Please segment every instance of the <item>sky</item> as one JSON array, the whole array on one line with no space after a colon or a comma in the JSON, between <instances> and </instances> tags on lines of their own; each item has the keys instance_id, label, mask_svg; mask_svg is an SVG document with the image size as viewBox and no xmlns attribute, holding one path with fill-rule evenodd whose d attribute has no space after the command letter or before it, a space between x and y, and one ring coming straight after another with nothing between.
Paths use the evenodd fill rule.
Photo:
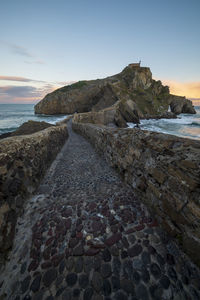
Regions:
<instances>
[{"instance_id":1,"label":"sky","mask_svg":"<svg viewBox=\"0 0 200 300\"><path fill-rule=\"evenodd\" d=\"M150 67L154 78L161 81L169 86L172 93L185 96L194 100L200 99L200 0L106 0L75 0L71 1L65 0L5 0L0 0L0 103L35 103L40 100L49 92L66 84L80 80L87 80L106 77L120 72L124 67L130 63L141 61L142 66Z\"/></svg>"}]
</instances>

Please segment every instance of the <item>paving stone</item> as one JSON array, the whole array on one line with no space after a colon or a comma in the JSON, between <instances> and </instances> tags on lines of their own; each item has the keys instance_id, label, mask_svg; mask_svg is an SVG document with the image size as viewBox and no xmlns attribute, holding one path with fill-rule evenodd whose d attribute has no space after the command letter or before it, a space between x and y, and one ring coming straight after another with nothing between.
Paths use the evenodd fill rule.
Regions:
<instances>
[{"instance_id":1,"label":"paving stone","mask_svg":"<svg viewBox=\"0 0 200 300\"><path fill-rule=\"evenodd\" d=\"M132 262L129 260L127 260L123 262L123 276L128 279L132 278L133 270Z\"/></svg>"},{"instance_id":2,"label":"paving stone","mask_svg":"<svg viewBox=\"0 0 200 300\"><path fill-rule=\"evenodd\" d=\"M148 300L149 298L149 296L147 288L146 289L145 285L141 284L136 288L136 295L138 299L144 300Z\"/></svg>"},{"instance_id":3,"label":"paving stone","mask_svg":"<svg viewBox=\"0 0 200 300\"><path fill-rule=\"evenodd\" d=\"M124 293L121 291L117 291L119 292L116 292L113 299L118 300L128 300L128 296Z\"/></svg>"},{"instance_id":4,"label":"paving stone","mask_svg":"<svg viewBox=\"0 0 200 300\"><path fill-rule=\"evenodd\" d=\"M73 249L73 255L76 256L82 256L84 253L84 248L82 244L79 245Z\"/></svg>"},{"instance_id":5,"label":"paving stone","mask_svg":"<svg viewBox=\"0 0 200 300\"><path fill-rule=\"evenodd\" d=\"M54 300L54 297L53 296L49 296L44 300Z\"/></svg>"},{"instance_id":6,"label":"paving stone","mask_svg":"<svg viewBox=\"0 0 200 300\"><path fill-rule=\"evenodd\" d=\"M78 245L79 241L79 239L75 238L71 238L69 242L69 247L73 248Z\"/></svg>"},{"instance_id":7,"label":"paving stone","mask_svg":"<svg viewBox=\"0 0 200 300\"><path fill-rule=\"evenodd\" d=\"M78 298L79 300L80 292L81 292L80 289L77 288L73 290L73 296L74 298Z\"/></svg>"},{"instance_id":8,"label":"paving stone","mask_svg":"<svg viewBox=\"0 0 200 300\"><path fill-rule=\"evenodd\" d=\"M160 277L161 275L161 270L159 266L155 263L154 263L150 265L150 270L152 274L156 279Z\"/></svg>"},{"instance_id":9,"label":"paving stone","mask_svg":"<svg viewBox=\"0 0 200 300\"><path fill-rule=\"evenodd\" d=\"M21 271L20 269L21 274L24 274L26 270L27 264L27 262L24 262L21 266Z\"/></svg>"},{"instance_id":10,"label":"paving stone","mask_svg":"<svg viewBox=\"0 0 200 300\"><path fill-rule=\"evenodd\" d=\"M75 273L81 273L83 269L83 258L82 257L78 257L75 263L75 269L74 267Z\"/></svg>"},{"instance_id":11,"label":"paving stone","mask_svg":"<svg viewBox=\"0 0 200 300\"><path fill-rule=\"evenodd\" d=\"M134 258L132 263L133 269L141 271L145 268L145 265L144 265L142 260L140 259Z\"/></svg>"},{"instance_id":12,"label":"paving stone","mask_svg":"<svg viewBox=\"0 0 200 300\"><path fill-rule=\"evenodd\" d=\"M66 279L67 284L70 286L70 287L75 285L77 281L77 274L75 273L69 273L71 274L67 274Z\"/></svg>"},{"instance_id":13,"label":"paving stone","mask_svg":"<svg viewBox=\"0 0 200 300\"><path fill-rule=\"evenodd\" d=\"M39 291L40 287L41 278L42 278L41 274L40 274L36 276L32 282L31 286L30 287L30 291L31 289L34 293L38 291Z\"/></svg>"},{"instance_id":14,"label":"paving stone","mask_svg":"<svg viewBox=\"0 0 200 300\"><path fill-rule=\"evenodd\" d=\"M128 255L127 251L121 251L121 258L123 259L128 257Z\"/></svg>"},{"instance_id":15,"label":"paving stone","mask_svg":"<svg viewBox=\"0 0 200 300\"><path fill-rule=\"evenodd\" d=\"M120 281L119 277L113 276L112 275L111 279L113 291L116 291L120 289L121 285L120 286Z\"/></svg>"},{"instance_id":16,"label":"paving stone","mask_svg":"<svg viewBox=\"0 0 200 300\"><path fill-rule=\"evenodd\" d=\"M149 289L152 299L158 300L162 299L162 297L163 291L161 287L155 284L155 285L150 286Z\"/></svg>"},{"instance_id":17,"label":"paving stone","mask_svg":"<svg viewBox=\"0 0 200 300\"><path fill-rule=\"evenodd\" d=\"M143 262L145 266L148 266L151 262L151 257L149 253L145 251L144 250L141 256Z\"/></svg>"},{"instance_id":18,"label":"paving stone","mask_svg":"<svg viewBox=\"0 0 200 300\"><path fill-rule=\"evenodd\" d=\"M43 298L44 292L46 291L42 290L40 291L38 291L32 298L32 300L42 300Z\"/></svg>"},{"instance_id":19,"label":"paving stone","mask_svg":"<svg viewBox=\"0 0 200 300\"><path fill-rule=\"evenodd\" d=\"M56 282L55 283L57 288L59 288L61 285L64 279L64 277L65 276L61 275L56 278Z\"/></svg>"},{"instance_id":20,"label":"paving stone","mask_svg":"<svg viewBox=\"0 0 200 300\"><path fill-rule=\"evenodd\" d=\"M23 299L24 300L31 300L32 299L30 295L26 295Z\"/></svg>"},{"instance_id":21,"label":"paving stone","mask_svg":"<svg viewBox=\"0 0 200 300\"><path fill-rule=\"evenodd\" d=\"M110 251L113 256L119 256L119 250L115 245L111 247L110 246Z\"/></svg>"},{"instance_id":22,"label":"paving stone","mask_svg":"<svg viewBox=\"0 0 200 300\"><path fill-rule=\"evenodd\" d=\"M59 269L59 273L62 274L64 270L66 265L65 260L63 260L60 262Z\"/></svg>"},{"instance_id":23,"label":"paving stone","mask_svg":"<svg viewBox=\"0 0 200 300\"><path fill-rule=\"evenodd\" d=\"M177 280L177 276L176 272L173 267L169 267L168 271L168 275L170 278L171 279L175 281Z\"/></svg>"},{"instance_id":24,"label":"paving stone","mask_svg":"<svg viewBox=\"0 0 200 300\"><path fill-rule=\"evenodd\" d=\"M67 289L64 287L59 288L56 292L56 295L54 296L58 297L62 295L62 293Z\"/></svg>"},{"instance_id":25,"label":"paving stone","mask_svg":"<svg viewBox=\"0 0 200 300\"><path fill-rule=\"evenodd\" d=\"M102 255L104 261L106 262L110 262L111 260L111 255L109 250L108 249L104 249L106 250L103 250Z\"/></svg>"},{"instance_id":26,"label":"paving stone","mask_svg":"<svg viewBox=\"0 0 200 300\"><path fill-rule=\"evenodd\" d=\"M88 273L93 269L94 262L94 258L92 257L85 257L84 260L84 270L87 274Z\"/></svg>"},{"instance_id":27,"label":"paving stone","mask_svg":"<svg viewBox=\"0 0 200 300\"><path fill-rule=\"evenodd\" d=\"M162 267L165 263L165 261L163 257L159 254L157 254L156 257L158 264Z\"/></svg>"},{"instance_id":28,"label":"paving stone","mask_svg":"<svg viewBox=\"0 0 200 300\"><path fill-rule=\"evenodd\" d=\"M163 275L160 280L161 281L159 281L161 285L164 289L168 289L169 285L170 285L170 281L168 277L164 275Z\"/></svg>"},{"instance_id":29,"label":"paving stone","mask_svg":"<svg viewBox=\"0 0 200 300\"><path fill-rule=\"evenodd\" d=\"M67 289L69 290L65 290L62 294L62 300L72 300L72 294L71 290Z\"/></svg>"},{"instance_id":30,"label":"paving stone","mask_svg":"<svg viewBox=\"0 0 200 300\"><path fill-rule=\"evenodd\" d=\"M103 285L103 280L99 272L94 272L92 279L92 285L94 289L98 292L100 291Z\"/></svg>"},{"instance_id":31,"label":"paving stone","mask_svg":"<svg viewBox=\"0 0 200 300\"><path fill-rule=\"evenodd\" d=\"M133 282L137 285L140 281L140 274L136 271L135 270L132 274L132 276L128 278L132 278Z\"/></svg>"},{"instance_id":32,"label":"paving stone","mask_svg":"<svg viewBox=\"0 0 200 300\"><path fill-rule=\"evenodd\" d=\"M141 279L146 283L148 283L150 279L149 271L147 269L143 269L141 273Z\"/></svg>"},{"instance_id":33,"label":"paving stone","mask_svg":"<svg viewBox=\"0 0 200 300\"><path fill-rule=\"evenodd\" d=\"M132 281L127 279L122 279L120 282L121 289L125 291L129 296L129 294L133 295L135 294L135 290L134 285Z\"/></svg>"},{"instance_id":34,"label":"paving stone","mask_svg":"<svg viewBox=\"0 0 200 300\"><path fill-rule=\"evenodd\" d=\"M101 274L103 278L106 278L111 276L112 272L110 264L106 263L108 264L102 264L101 269Z\"/></svg>"},{"instance_id":35,"label":"paving stone","mask_svg":"<svg viewBox=\"0 0 200 300\"><path fill-rule=\"evenodd\" d=\"M28 290L31 279L31 276L30 275L26 277L21 283L21 291L23 295L27 290Z\"/></svg>"},{"instance_id":36,"label":"paving stone","mask_svg":"<svg viewBox=\"0 0 200 300\"><path fill-rule=\"evenodd\" d=\"M74 265L74 258L73 257L69 257L66 262L66 268L70 271L73 269Z\"/></svg>"},{"instance_id":37,"label":"paving stone","mask_svg":"<svg viewBox=\"0 0 200 300\"><path fill-rule=\"evenodd\" d=\"M104 279L103 282L103 286L102 291L103 289L103 293L105 296L109 296L111 293L111 285L109 280L108 279Z\"/></svg>"},{"instance_id":38,"label":"paving stone","mask_svg":"<svg viewBox=\"0 0 200 300\"><path fill-rule=\"evenodd\" d=\"M50 269L46 271L43 276L42 280L45 286L48 287L49 287L56 278L57 276L57 270L55 269Z\"/></svg>"},{"instance_id":39,"label":"paving stone","mask_svg":"<svg viewBox=\"0 0 200 300\"><path fill-rule=\"evenodd\" d=\"M89 278L87 274L81 274L79 277L78 281L81 288L84 289L88 286L89 282Z\"/></svg>"},{"instance_id":40,"label":"paving stone","mask_svg":"<svg viewBox=\"0 0 200 300\"><path fill-rule=\"evenodd\" d=\"M101 257L97 255L97 256L94 257L93 266L96 271L99 271L101 267L102 261Z\"/></svg>"},{"instance_id":41,"label":"paving stone","mask_svg":"<svg viewBox=\"0 0 200 300\"><path fill-rule=\"evenodd\" d=\"M121 268L121 262L118 258L114 257L112 267L113 265L113 273L117 276L119 276Z\"/></svg>"},{"instance_id":42,"label":"paving stone","mask_svg":"<svg viewBox=\"0 0 200 300\"><path fill-rule=\"evenodd\" d=\"M136 241L136 238L134 234L132 234L128 236L128 238L129 242L133 245Z\"/></svg>"},{"instance_id":43,"label":"paving stone","mask_svg":"<svg viewBox=\"0 0 200 300\"><path fill-rule=\"evenodd\" d=\"M109 238L106 240L105 239L105 243L107 246L111 246L115 244L120 240L122 236L121 233L118 233L114 234Z\"/></svg>"},{"instance_id":44,"label":"paving stone","mask_svg":"<svg viewBox=\"0 0 200 300\"><path fill-rule=\"evenodd\" d=\"M128 254L130 257L134 257L139 255L142 251L142 249L141 245L137 244L132 247L128 249Z\"/></svg>"},{"instance_id":45,"label":"paving stone","mask_svg":"<svg viewBox=\"0 0 200 300\"><path fill-rule=\"evenodd\" d=\"M84 290L83 299L84 300L88 300L92 299L93 294L94 292L92 288L87 288Z\"/></svg>"}]
</instances>

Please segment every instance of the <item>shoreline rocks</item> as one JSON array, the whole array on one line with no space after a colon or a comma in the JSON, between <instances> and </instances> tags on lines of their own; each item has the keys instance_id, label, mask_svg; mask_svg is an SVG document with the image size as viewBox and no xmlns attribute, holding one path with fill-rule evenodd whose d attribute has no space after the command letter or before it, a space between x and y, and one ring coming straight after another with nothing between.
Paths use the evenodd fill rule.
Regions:
<instances>
[{"instance_id":1,"label":"shoreline rocks","mask_svg":"<svg viewBox=\"0 0 200 300\"><path fill-rule=\"evenodd\" d=\"M30 120L26 122L25 122L14 131L12 132L5 133L1 135L0 134L0 139L6 138L9 137L18 136L23 135L32 134L36 132L40 131L55 125L45 122L44 121L40 122Z\"/></svg>"}]
</instances>

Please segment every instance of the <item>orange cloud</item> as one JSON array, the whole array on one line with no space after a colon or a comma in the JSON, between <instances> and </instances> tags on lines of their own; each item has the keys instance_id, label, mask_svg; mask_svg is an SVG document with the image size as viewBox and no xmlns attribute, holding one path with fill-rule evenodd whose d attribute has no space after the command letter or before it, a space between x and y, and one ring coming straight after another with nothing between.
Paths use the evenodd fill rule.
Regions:
<instances>
[{"instance_id":1,"label":"orange cloud","mask_svg":"<svg viewBox=\"0 0 200 300\"><path fill-rule=\"evenodd\" d=\"M168 85L170 89L170 93L182 96L186 96L186 98L196 98L200 99L200 82L181 82L170 80L164 80L162 81L164 85Z\"/></svg>"}]
</instances>

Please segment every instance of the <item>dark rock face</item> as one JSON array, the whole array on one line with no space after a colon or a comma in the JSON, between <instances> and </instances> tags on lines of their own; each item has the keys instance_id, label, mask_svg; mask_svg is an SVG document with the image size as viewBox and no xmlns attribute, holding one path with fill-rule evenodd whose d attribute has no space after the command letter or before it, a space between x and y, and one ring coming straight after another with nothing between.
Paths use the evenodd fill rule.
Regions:
<instances>
[{"instance_id":1,"label":"dark rock face","mask_svg":"<svg viewBox=\"0 0 200 300\"><path fill-rule=\"evenodd\" d=\"M195 114L196 112L192 104L192 101L189 100L184 97L172 95L170 95L169 103L170 105L171 111L177 115L181 113L184 113Z\"/></svg>"},{"instance_id":2,"label":"dark rock face","mask_svg":"<svg viewBox=\"0 0 200 300\"><path fill-rule=\"evenodd\" d=\"M111 122L121 127L126 127L126 122L139 123L139 118L160 118L167 113L170 104L173 113L178 114L182 112L189 113L196 113L191 102L183 97L174 96L169 94L169 88L162 85L161 81L156 81L152 79L152 75L150 69L146 67L140 67L130 64L120 73L104 79L87 81L81 81L76 83L59 89L49 94L35 106L35 113L42 114L68 114L89 112L93 112L86 117L87 121L98 124L108 124ZM101 113L108 108L112 109L114 112L111 119L104 116L103 123Z\"/></svg>"},{"instance_id":3,"label":"dark rock face","mask_svg":"<svg viewBox=\"0 0 200 300\"><path fill-rule=\"evenodd\" d=\"M22 124L17 130L13 132L7 133L0 135L0 139L6 138L9 137L32 134L50 127L55 125L50 124L45 122L40 122L29 120L29 121Z\"/></svg>"}]
</instances>

